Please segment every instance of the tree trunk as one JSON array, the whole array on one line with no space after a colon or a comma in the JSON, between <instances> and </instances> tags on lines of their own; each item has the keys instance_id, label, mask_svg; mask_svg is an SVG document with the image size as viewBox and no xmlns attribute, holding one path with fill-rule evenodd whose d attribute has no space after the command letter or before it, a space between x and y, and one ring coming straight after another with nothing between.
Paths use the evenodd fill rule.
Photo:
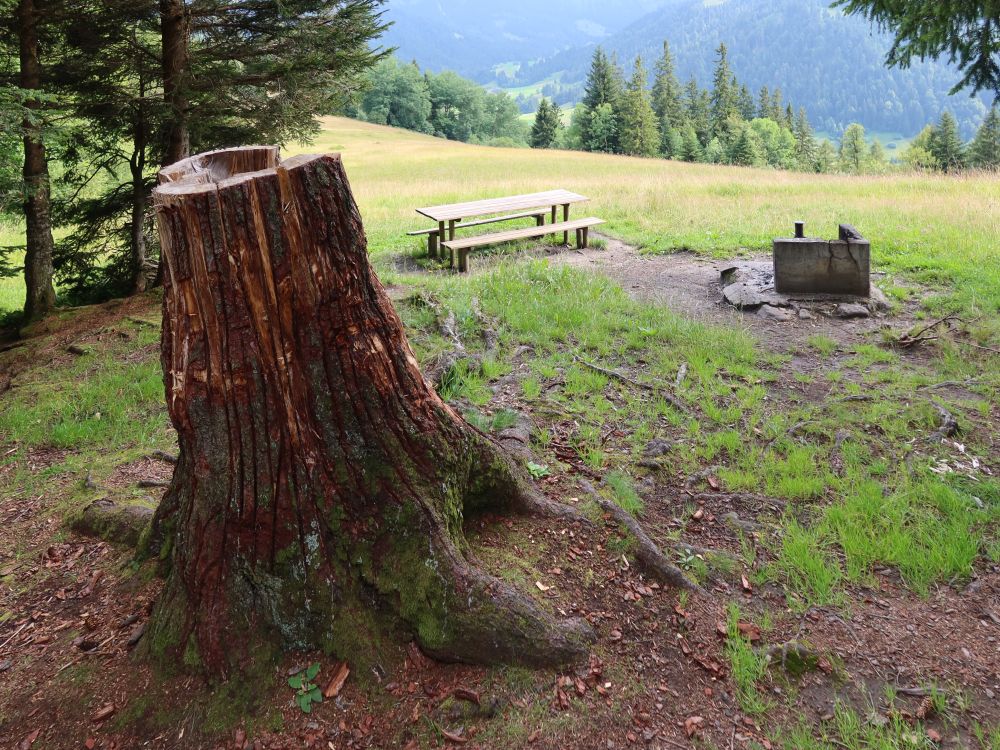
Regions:
<instances>
[{"instance_id":1,"label":"tree trunk","mask_svg":"<svg viewBox=\"0 0 1000 750\"><path fill-rule=\"evenodd\" d=\"M262 642L297 648L320 648L361 663L377 661L386 637L414 635L425 651L440 658L474 662L566 663L584 655L592 633L583 620L558 620L528 597L470 564L462 519L479 510L565 513L566 509L541 497L518 465L493 441L467 424L439 398L421 374L398 317L368 261L364 230L338 156L302 156L278 163L277 148L257 147L214 152L191 158L164 170L154 195L165 273L163 360L169 412L179 435L180 454L174 477L154 522L153 540L165 540L171 563L166 588L153 619L150 642L153 653L195 664L217 678L234 673Z\"/></svg>"},{"instance_id":2,"label":"tree trunk","mask_svg":"<svg viewBox=\"0 0 1000 750\"><path fill-rule=\"evenodd\" d=\"M26 243L25 266L26 297L24 311L26 321L31 321L44 315L55 306L55 294L53 283L53 241L51 221L51 203L49 175L41 125L32 117L26 117L23 122L24 140L24 164L23 169L25 200L23 208L26 222ZM33 0L20 0L16 9L20 47L20 85L23 90L34 91L40 90L42 76L37 29L39 13ZM28 99L25 106L30 110L39 109L40 103L36 100Z\"/></svg>"},{"instance_id":3,"label":"tree trunk","mask_svg":"<svg viewBox=\"0 0 1000 750\"><path fill-rule=\"evenodd\" d=\"M189 59L189 17L185 0L160 0L160 15L162 50L162 73L165 101L169 115L167 125L167 143L163 164L170 165L188 157L190 153L190 139L187 121L188 105L185 90Z\"/></svg>"}]
</instances>

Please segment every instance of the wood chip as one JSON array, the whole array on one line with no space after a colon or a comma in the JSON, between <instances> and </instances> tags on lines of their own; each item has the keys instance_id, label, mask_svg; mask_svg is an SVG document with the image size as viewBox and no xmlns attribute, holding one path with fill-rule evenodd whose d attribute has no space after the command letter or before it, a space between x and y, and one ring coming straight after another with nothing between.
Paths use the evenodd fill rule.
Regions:
<instances>
[{"instance_id":1,"label":"wood chip","mask_svg":"<svg viewBox=\"0 0 1000 750\"><path fill-rule=\"evenodd\" d=\"M105 721L113 716L116 711L116 707L112 702L104 706L95 713L91 718L92 722L97 723Z\"/></svg>"},{"instance_id":2,"label":"wood chip","mask_svg":"<svg viewBox=\"0 0 1000 750\"><path fill-rule=\"evenodd\" d=\"M328 699L334 698L339 694L345 683L350 673L350 668L346 662L341 662L336 668L332 677L324 691L324 697Z\"/></svg>"}]
</instances>

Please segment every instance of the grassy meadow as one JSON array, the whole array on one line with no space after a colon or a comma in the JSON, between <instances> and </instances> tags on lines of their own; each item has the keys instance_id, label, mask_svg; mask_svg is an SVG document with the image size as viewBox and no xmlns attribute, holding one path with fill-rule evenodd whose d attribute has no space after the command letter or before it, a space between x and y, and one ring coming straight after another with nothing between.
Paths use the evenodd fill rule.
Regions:
<instances>
[{"instance_id":1,"label":"grassy meadow","mask_svg":"<svg viewBox=\"0 0 1000 750\"><path fill-rule=\"evenodd\" d=\"M838 223L852 223L872 241L876 266L940 289L940 299L927 301L930 307L996 317L1000 306L1000 178L987 175L950 176L911 174L880 176L815 175L561 151L518 150L468 145L346 119L327 118L315 143L291 147L288 152L341 151L365 221L374 258L416 248L419 243L404 233L427 223L414 212L415 207L563 187L589 196L592 202L574 208L574 216L597 215L609 221L602 230L655 254L684 249L723 257L769 249L773 237L790 235L794 220L805 220L809 234L835 237Z\"/></svg>"}]
</instances>

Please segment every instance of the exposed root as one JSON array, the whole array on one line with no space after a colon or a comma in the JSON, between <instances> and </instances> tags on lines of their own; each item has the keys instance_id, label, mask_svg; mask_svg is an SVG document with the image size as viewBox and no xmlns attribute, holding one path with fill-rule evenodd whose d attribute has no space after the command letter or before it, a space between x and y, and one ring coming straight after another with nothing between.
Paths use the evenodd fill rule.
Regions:
<instances>
[{"instance_id":1,"label":"exposed root","mask_svg":"<svg viewBox=\"0 0 1000 750\"><path fill-rule=\"evenodd\" d=\"M937 410L941 418L940 426L930 438L933 439L943 440L954 436L959 432L959 424L956 418L943 406L939 403L935 401L933 404Z\"/></svg>"},{"instance_id":2,"label":"exposed root","mask_svg":"<svg viewBox=\"0 0 1000 750\"><path fill-rule=\"evenodd\" d=\"M799 641L793 640L782 644L773 645L766 650L765 656L769 664L778 664L786 671L796 674L815 669L822 656L813 649Z\"/></svg>"},{"instance_id":3,"label":"exposed root","mask_svg":"<svg viewBox=\"0 0 1000 750\"><path fill-rule=\"evenodd\" d=\"M586 481L580 481L581 485L592 497L602 510L613 518L635 538L637 545L635 552L636 559L647 571L661 582L675 587L704 594L704 589L692 580L679 568L668 560L646 533L641 524L632 516L620 507L604 498ZM690 547L686 547L696 554L700 554Z\"/></svg>"},{"instance_id":4,"label":"exposed root","mask_svg":"<svg viewBox=\"0 0 1000 750\"><path fill-rule=\"evenodd\" d=\"M608 369L589 362L578 357L574 357L575 361L594 371L604 375L618 380L634 387L650 392L664 400L679 411L685 414L689 414L690 410L673 395L655 386L637 381L615 370Z\"/></svg>"}]
</instances>

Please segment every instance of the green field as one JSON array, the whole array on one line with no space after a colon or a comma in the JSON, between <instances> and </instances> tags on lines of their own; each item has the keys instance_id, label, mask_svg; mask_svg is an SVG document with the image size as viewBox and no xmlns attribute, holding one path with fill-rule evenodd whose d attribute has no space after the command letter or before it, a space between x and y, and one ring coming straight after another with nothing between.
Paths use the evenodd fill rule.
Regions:
<instances>
[{"instance_id":1,"label":"green field","mask_svg":"<svg viewBox=\"0 0 1000 750\"><path fill-rule=\"evenodd\" d=\"M835 237L838 223L852 223L871 239L876 266L931 286L935 291L925 300L930 312L960 310L973 317L984 314L995 322L989 326L995 335L1000 300L1000 180L996 176L899 174L883 176L816 175L562 151L514 150L468 145L345 119L328 118L316 143L289 151L342 151L369 232L371 253L377 260L389 254L416 249L418 243L404 233L422 225L415 207L562 187L593 198L582 211L607 219L606 232L657 254L683 249L724 257L769 249L772 237L789 235L794 220L804 220L811 234Z\"/></svg>"}]
</instances>

